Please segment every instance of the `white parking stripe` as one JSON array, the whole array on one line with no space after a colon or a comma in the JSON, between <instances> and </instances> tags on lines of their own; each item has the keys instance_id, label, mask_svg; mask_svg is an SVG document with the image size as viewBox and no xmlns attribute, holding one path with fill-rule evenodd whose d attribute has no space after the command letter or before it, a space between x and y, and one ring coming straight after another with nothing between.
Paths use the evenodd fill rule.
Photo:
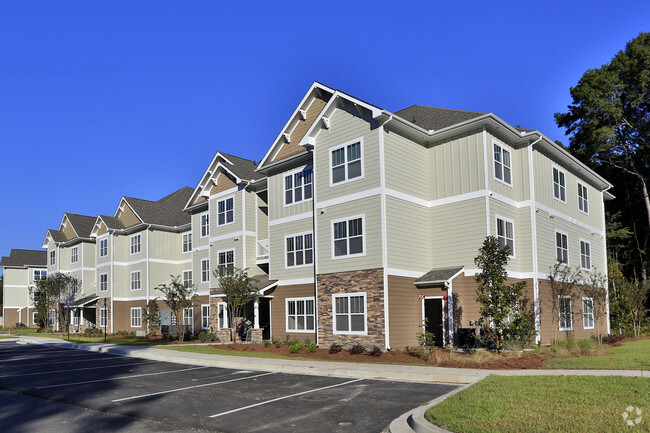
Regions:
<instances>
[{"instance_id":1,"label":"white parking stripe","mask_svg":"<svg viewBox=\"0 0 650 433\"><path fill-rule=\"evenodd\" d=\"M214 418L237 412L267 404L286 399L302 395L319 391L332 388L343 386L351 383L358 382L365 379L356 379L346 382L342 383L311 390L298 393L290 395L269 400L244 407L232 410L209 416L210 418Z\"/></svg>"},{"instance_id":2,"label":"white parking stripe","mask_svg":"<svg viewBox=\"0 0 650 433\"><path fill-rule=\"evenodd\" d=\"M78 385L85 384L126 379L149 376L182 372L200 369L211 368L206 366L196 367L177 370L159 372L125 376L95 380L68 383L52 385L38 387L34 389L43 389L59 387Z\"/></svg>"},{"instance_id":3,"label":"white parking stripe","mask_svg":"<svg viewBox=\"0 0 650 433\"><path fill-rule=\"evenodd\" d=\"M75 363L84 362L112 361L123 358L119 358L109 357L111 358L103 357L99 357L96 356L92 357L86 357L82 359L78 359L57 361L46 361L45 363L46 365L55 364ZM21 364L11 367L24 368L22 367L40 366L44 365L44 361L40 363L25 364ZM59 357L54 359L60 359Z\"/></svg>"},{"instance_id":4,"label":"white parking stripe","mask_svg":"<svg viewBox=\"0 0 650 433\"><path fill-rule=\"evenodd\" d=\"M33 373L27 373L21 374L0 376L0 378L9 378L27 376L42 375L55 373L72 372L82 371L86 370L103 369L121 367L126 366L148 364L161 362L159 361L147 361L143 362L112 365L106 366L90 367L73 369L63 370L49 371Z\"/></svg>"},{"instance_id":5,"label":"white parking stripe","mask_svg":"<svg viewBox=\"0 0 650 433\"><path fill-rule=\"evenodd\" d=\"M222 384L227 383L244 380L251 379L268 375L275 374L275 372L270 372L252 376L248 376L241 378L234 379L223 381L204 384L186 387L163 391L141 395L135 396L112 400L112 402L117 402L135 399L158 395L175 392L191 389Z\"/></svg>"}]
</instances>

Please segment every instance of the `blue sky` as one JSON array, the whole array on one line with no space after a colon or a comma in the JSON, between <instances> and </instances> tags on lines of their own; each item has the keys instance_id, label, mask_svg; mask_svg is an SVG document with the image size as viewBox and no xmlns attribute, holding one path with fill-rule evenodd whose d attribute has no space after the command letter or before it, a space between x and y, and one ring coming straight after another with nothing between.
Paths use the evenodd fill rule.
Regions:
<instances>
[{"instance_id":1,"label":"blue sky","mask_svg":"<svg viewBox=\"0 0 650 433\"><path fill-rule=\"evenodd\" d=\"M587 69L601 66L641 31L650 31L650 2L547 1L530 7L526 2L335 2L167 2L163 1L113 2L0 2L0 255L8 255L11 248L40 249L47 228L58 228L64 212L92 215L113 214L122 195L155 200L183 186L194 187L217 150L259 161L313 81L318 81L393 112L417 104L495 113L511 124L540 130L551 138L569 142L554 123L553 113L564 110L570 102L569 90Z\"/></svg>"}]
</instances>

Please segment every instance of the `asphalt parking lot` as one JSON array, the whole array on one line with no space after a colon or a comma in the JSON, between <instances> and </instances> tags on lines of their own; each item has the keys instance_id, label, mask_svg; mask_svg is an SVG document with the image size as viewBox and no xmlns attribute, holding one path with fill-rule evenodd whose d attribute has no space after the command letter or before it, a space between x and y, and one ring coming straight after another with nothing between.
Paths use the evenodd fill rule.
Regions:
<instances>
[{"instance_id":1,"label":"asphalt parking lot","mask_svg":"<svg viewBox=\"0 0 650 433\"><path fill-rule=\"evenodd\" d=\"M362 379L351 379L193 366L132 358L52 347L15 345L1 345L0 350L0 431L28 431L162 431L277 432L381 432L395 418L407 411L454 389L454 385L413 383Z\"/></svg>"}]
</instances>

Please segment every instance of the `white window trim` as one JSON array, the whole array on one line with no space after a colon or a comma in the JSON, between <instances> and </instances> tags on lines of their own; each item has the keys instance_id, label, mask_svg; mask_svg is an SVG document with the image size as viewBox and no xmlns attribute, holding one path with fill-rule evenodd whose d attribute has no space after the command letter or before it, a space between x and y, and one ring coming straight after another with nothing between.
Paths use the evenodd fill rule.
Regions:
<instances>
[{"instance_id":1,"label":"white window trim","mask_svg":"<svg viewBox=\"0 0 650 433\"><path fill-rule=\"evenodd\" d=\"M131 271L130 274L130 291L137 291L142 290L142 275L141 271L137 270L139 271ZM134 280L133 277L135 274L139 274L138 275L139 288L135 289L133 287Z\"/></svg>"},{"instance_id":2,"label":"white window trim","mask_svg":"<svg viewBox=\"0 0 650 433\"><path fill-rule=\"evenodd\" d=\"M72 247L70 251L71 251L70 262L73 263L77 263L78 261L78 247L76 246L74 247Z\"/></svg>"},{"instance_id":3,"label":"white window trim","mask_svg":"<svg viewBox=\"0 0 650 433\"><path fill-rule=\"evenodd\" d=\"M582 311L583 325L583 329L587 330L590 329L595 329L595 320L594 307L594 303L593 298L587 297L582 297ZM584 304L585 300L589 300L591 301L592 309L591 316L592 322L592 326L585 326L585 319Z\"/></svg>"},{"instance_id":4,"label":"white window trim","mask_svg":"<svg viewBox=\"0 0 650 433\"><path fill-rule=\"evenodd\" d=\"M210 268L209 261L211 260L207 259L203 259L202 258L200 267L201 266L200 270L201 276L201 283L209 283L210 281L210 271L209 266ZM206 262L208 263L207 270L207 279L204 279L204 268L203 263Z\"/></svg>"},{"instance_id":5,"label":"white window trim","mask_svg":"<svg viewBox=\"0 0 650 433\"><path fill-rule=\"evenodd\" d=\"M555 260L556 263L561 263L567 266L571 265L570 264L570 246L569 237L568 233L560 230L555 229L554 239L554 245L555 249L554 250L556 259ZM566 262L561 262L557 260L557 247L558 249L557 240L557 235L558 233L562 235L566 236L567 240L567 258Z\"/></svg>"},{"instance_id":6,"label":"white window trim","mask_svg":"<svg viewBox=\"0 0 650 433\"><path fill-rule=\"evenodd\" d=\"M36 324L37 320L38 311L37 313L37 311L33 311L32 314L32 325Z\"/></svg>"},{"instance_id":7,"label":"white window trim","mask_svg":"<svg viewBox=\"0 0 650 433\"><path fill-rule=\"evenodd\" d=\"M103 328L107 327L107 321L108 317L107 312L107 308L100 308L99 313L99 328Z\"/></svg>"},{"instance_id":8,"label":"white window trim","mask_svg":"<svg viewBox=\"0 0 650 433\"><path fill-rule=\"evenodd\" d=\"M216 221L217 227L221 227L236 223L235 201L235 196L233 195L231 196L222 198L222 199L217 200L216 205ZM225 204L228 200L232 200L233 204L232 213L233 211L233 218L231 222L229 222L225 221L223 224L219 224L219 203L224 202L224 214L227 214Z\"/></svg>"},{"instance_id":9,"label":"white window trim","mask_svg":"<svg viewBox=\"0 0 650 433\"><path fill-rule=\"evenodd\" d=\"M130 255L134 255L139 254L142 252L142 246L141 244L142 240L140 232L139 234L135 234L130 237ZM134 243L134 239L137 239L137 243L135 245ZM134 247L136 247L137 245L137 251L134 252Z\"/></svg>"},{"instance_id":10,"label":"white window trim","mask_svg":"<svg viewBox=\"0 0 650 433\"><path fill-rule=\"evenodd\" d=\"M211 320L210 313L210 304L201 304L201 329L210 329L210 324ZM204 314L204 310L207 306L208 314L206 315ZM205 326L205 319L207 316L207 326Z\"/></svg>"},{"instance_id":11,"label":"white window trim","mask_svg":"<svg viewBox=\"0 0 650 433\"><path fill-rule=\"evenodd\" d=\"M191 253L192 247L193 249L192 240L190 240L188 249L186 251L185 248L186 243L185 240L187 236L192 237L192 233L190 232L191 233L186 233L181 236L181 248L182 254L184 254Z\"/></svg>"},{"instance_id":12,"label":"white window trim","mask_svg":"<svg viewBox=\"0 0 650 433\"><path fill-rule=\"evenodd\" d=\"M75 307L75 309L70 309L70 322L71 326L79 326L79 318L78 311Z\"/></svg>"},{"instance_id":13,"label":"white window trim","mask_svg":"<svg viewBox=\"0 0 650 433\"><path fill-rule=\"evenodd\" d=\"M308 202L313 200L314 192L314 172L313 168L311 169L312 179L311 185L312 193L312 197L308 199L304 199L304 182L302 187L303 189L303 199L299 201L294 201L288 204L286 202L286 178L290 176L292 177L292 184L293 186L292 191L295 190L294 177L295 174L304 172L307 168L306 166L305 168L285 173L282 178L282 191L283 193L282 200L284 207L289 207L297 204L302 203Z\"/></svg>"},{"instance_id":14,"label":"white window trim","mask_svg":"<svg viewBox=\"0 0 650 433\"><path fill-rule=\"evenodd\" d=\"M512 169L513 161L513 153L511 148L497 141L493 141L493 146L492 151L495 145L500 147L502 151L502 156L504 150L508 152L510 156L510 167L508 167L510 170L510 176L511 182L509 183L504 180L500 179L496 176L496 171L494 167L494 164L496 161L494 157L494 150L492 153L493 165L492 163L493 175L494 180L507 186L513 188L513 167ZM502 160L501 165L505 166ZM503 176L503 169L502 174Z\"/></svg>"},{"instance_id":15,"label":"white window trim","mask_svg":"<svg viewBox=\"0 0 650 433\"><path fill-rule=\"evenodd\" d=\"M343 218L336 219L330 221L331 241L331 254L332 260L349 259L347 258L361 257L366 256L367 252L366 243L366 238L367 228L365 222L365 214L361 214ZM362 253L350 254L345 255L337 256L335 254L334 224L336 223L353 220L361 217L362 223L362 245L363 251ZM346 232L349 232L349 228L350 227L346 228ZM349 242L348 244L348 252L349 250ZM349 234L347 237L349 241Z\"/></svg>"},{"instance_id":16,"label":"white window trim","mask_svg":"<svg viewBox=\"0 0 650 433\"><path fill-rule=\"evenodd\" d=\"M186 280L185 276L187 272L188 273L191 273L191 277L190 280L192 284L191 285L195 284L194 283L193 276L193 270L191 269L186 269L188 270L183 270L181 275L182 277L182 283L185 284Z\"/></svg>"},{"instance_id":17,"label":"white window trim","mask_svg":"<svg viewBox=\"0 0 650 433\"><path fill-rule=\"evenodd\" d=\"M554 199L564 204L567 204L567 199L568 199L567 195L568 178L565 170L564 170L557 166L553 165L552 168L551 179ZM554 175L554 170L556 170L564 175L564 194L565 200L560 199L562 198L555 197L555 189L554 184L555 186Z\"/></svg>"},{"instance_id":18,"label":"white window trim","mask_svg":"<svg viewBox=\"0 0 650 433\"><path fill-rule=\"evenodd\" d=\"M579 247L580 263L580 267L582 270L591 271L593 267L592 264L592 253L591 242L585 239L580 238L579 241ZM586 268L582 267L582 243L588 244L589 248L589 263L590 267Z\"/></svg>"},{"instance_id":19,"label":"white window trim","mask_svg":"<svg viewBox=\"0 0 650 433\"><path fill-rule=\"evenodd\" d=\"M316 322L315 297L296 297L294 298L285 298L285 328L287 333L315 333ZM289 328L289 302L305 302L308 301L314 301L314 314L310 314L314 317L314 329L295 330ZM306 314L303 315L305 318L310 315ZM298 316L296 313L296 317ZM305 325L306 327L306 320Z\"/></svg>"},{"instance_id":20,"label":"white window trim","mask_svg":"<svg viewBox=\"0 0 650 433\"><path fill-rule=\"evenodd\" d=\"M352 140L328 149L329 169L329 181L330 187L334 187L358 180L364 179L365 175L364 165L365 161L364 154L364 142L363 137L359 137L359 138ZM346 179L342 181L334 183L332 173L333 168L332 163L332 152L342 148L345 148L350 145L357 143L358 141L360 144L360 158L361 172L360 176L350 179L348 178L347 163L348 165L347 156L347 152L345 152L346 158L345 167Z\"/></svg>"},{"instance_id":21,"label":"white window trim","mask_svg":"<svg viewBox=\"0 0 650 433\"><path fill-rule=\"evenodd\" d=\"M218 302L217 305L217 327L219 330L224 329L230 329L230 327L224 327L222 328L219 323L219 313L221 306L223 306L225 315L224 319L225 323L229 323L229 316L228 307L226 302Z\"/></svg>"},{"instance_id":22,"label":"white window trim","mask_svg":"<svg viewBox=\"0 0 650 433\"><path fill-rule=\"evenodd\" d=\"M107 292L108 290L108 273L103 273L99 275L99 292ZM106 285L105 289L102 289L102 278L103 276L106 277Z\"/></svg>"},{"instance_id":23,"label":"white window trim","mask_svg":"<svg viewBox=\"0 0 650 433\"><path fill-rule=\"evenodd\" d=\"M142 326L142 308L140 307L131 307L130 310L130 322L131 328L141 328ZM139 314L139 316L134 316L133 312L137 310ZM136 319L136 324L138 320L139 321L139 325L134 325L134 319Z\"/></svg>"},{"instance_id":24,"label":"white window trim","mask_svg":"<svg viewBox=\"0 0 650 433\"><path fill-rule=\"evenodd\" d=\"M495 214L495 236L498 240L498 220L502 220L507 223L511 223L512 224L512 228L513 238L512 237L513 247L511 253L508 257L515 259L516 257L516 239L515 224L514 220L507 218L497 214L496 216Z\"/></svg>"},{"instance_id":25,"label":"white window trim","mask_svg":"<svg viewBox=\"0 0 650 433\"><path fill-rule=\"evenodd\" d=\"M586 191L587 195L586 200L585 200L587 204L587 211L585 212L584 210L580 209L580 203L581 199L578 193L578 196L577 194L578 207L577 205L579 212L580 212L588 216L590 211L589 194L590 196L589 191L587 185L577 180L578 190L581 186Z\"/></svg>"},{"instance_id":26,"label":"white window trim","mask_svg":"<svg viewBox=\"0 0 650 433\"><path fill-rule=\"evenodd\" d=\"M210 220L209 211L207 211L200 214L199 215L199 230L200 238L204 238L209 237L210 233ZM203 232L203 228L204 226L203 221L203 217L207 215L207 223L205 226L207 227L205 235Z\"/></svg>"},{"instance_id":27,"label":"white window trim","mask_svg":"<svg viewBox=\"0 0 650 433\"><path fill-rule=\"evenodd\" d=\"M355 293L332 294L332 328L333 334L358 335L367 335L368 333L367 315L368 311L367 301L367 297L365 292ZM337 315L336 308L336 298L344 297L349 298L356 296L363 296L364 304L364 331L336 331L336 316ZM348 316L352 313L348 313Z\"/></svg>"},{"instance_id":28,"label":"white window trim","mask_svg":"<svg viewBox=\"0 0 650 433\"><path fill-rule=\"evenodd\" d=\"M558 323L559 331L573 331L573 309L571 300L571 296L559 295L558 298ZM569 299L569 312L570 316L569 327L561 327L562 321L562 317L560 305L561 305L561 299Z\"/></svg>"},{"instance_id":29,"label":"white window trim","mask_svg":"<svg viewBox=\"0 0 650 433\"><path fill-rule=\"evenodd\" d=\"M284 243L283 247L284 255L284 263L285 269L295 269L307 267L314 267L314 237L312 231L306 231L308 232L297 233L289 235L284 235ZM312 236L312 263L306 264L289 266L287 259L287 238L294 238L297 236L303 236L303 246L304 244L304 236L309 234L313 235ZM303 247L303 251L305 250Z\"/></svg>"},{"instance_id":30,"label":"white window trim","mask_svg":"<svg viewBox=\"0 0 650 433\"><path fill-rule=\"evenodd\" d=\"M56 265L56 252L55 250L51 250L49 256L49 262L50 266L52 266Z\"/></svg>"},{"instance_id":31,"label":"white window trim","mask_svg":"<svg viewBox=\"0 0 650 433\"><path fill-rule=\"evenodd\" d=\"M106 238L102 239L100 239L99 253L99 257L104 257L108 256L108 239ZM102 245L105 241L105 246L103 249Z\"/></svg>"},{"instance_id":32,"label":"white window trim","mask_svg":"<svg viewBox=\"0 0 650 433\"><path fill-rule=\"evenodd\" d=\"M232 252L233 259L232 266L233 271L236 265L236 260L235 249L233 248L228 248L230 249L221 250L217 251L216 254L217 261L217 265L216 270L217 268L218 270L221 265L220 258L220 256L222 253L227 255L228 252Z\"/></svg>"},{"instance_id":33,"label":"white window trim","mask_svg":"<svg viewBox=\"0 0 650 433\"><path fill-rule=\"evenodd\" d=\"M194 331L194 311L193 307L187 307L189 308L184 308L182 311L183 321L183 325L186 326L190 327L192 334ZM186 319L190 319L191 317L191 320L189 324L185 323Z\"/></svg>"}]
</instances>

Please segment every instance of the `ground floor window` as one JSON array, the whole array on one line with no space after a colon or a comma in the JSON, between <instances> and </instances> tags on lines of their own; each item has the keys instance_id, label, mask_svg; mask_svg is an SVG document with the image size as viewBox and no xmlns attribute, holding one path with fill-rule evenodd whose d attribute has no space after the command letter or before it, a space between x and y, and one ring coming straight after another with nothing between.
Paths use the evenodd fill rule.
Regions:
<instances>
[{"instance_id":1,"label":"ground floor window","mask_svg":"<svg viewBox=\"0 0 650 433\"><path fill-rule=\"evenodd\" d=\"M32 315L32 324L36 325L37 323L38 325L38 312L33 312Z\"/></svg>"},{"instance_id":2,"label":"ground floor window","mask_svg":"<svg viewBox=\"0 0 650 433\"><path fill-rule=\"evenodd\" d=\"M131 327L138 328L142 326L142 312L140 307L134 307L130 309L131 325Z\"/></svg>"},{"instance_id":3,"label":"ground floor window","mask_svg":"<svg viewBox=\"0 0 650 433\"><path fill-rule=\"evenodd\" d=\"M193 318L193 308L192 307L183 309L183 325L185 325L189 330L193 332L193 327L194 323Z\"/></svg>"},{"instance_id":4,"label":"ground floor window","mask_svg":"<svg viewBox=\"0 0 650 433\"><path fill-rule=\"evenodd\" d=\"M70 311L71 317L71 322L72 326L78 326L79 324L79 310L75 309L74 309Z\"/></svg>"},{"instance_id":5,"label":"ground floor window","mask_svg":"<svg viewBox=\"0 0 650 433\"><path fill-rule=\"evenodd\" d=\"M558 301L559 309L559 331L572 331L573 327L571 296L559 296L559 303Z\"/></svg>"},{"instance_id":6,"label":"ground floor window","mask_svg":"<svg viewBox=\"0 0 650 433\"><path fill-rule=\"evenodd\" d=\"M333 295L334 333L357 334L363 334L367 333L366 318L366 293L355 293L353 294L341 294Z\"/></svg>"},{"instance_id":7,"label":"ground floor window","mask_svg":"<svg viewBox=\"0 0 650 433\"><path fill-rule=\"evenodd\" d=\"M593 299L591 298L582 298L583 323L583 329L594 329L594 320Z\"/></svg>"},{"instance_id":8,"label":"ground floor window","mask_svg":"<svg viewBox=\"0 0 650 433\"><path fill-rule=\"evenodd\" d=\"M218 318L218 329L226 329L230 328L230 325L227 304L224 302L220 302L217 304Z\"/></svg>"},{"instance_id":9,"label":"ground floor window","mask_svg":"<svg viewBox=\"0 0 650 433\"><path fill-rule=\"evenodd\" d=\"M287 332L313 332L315 329L315 302L313 297L306 298L286 298L286 310L287 314L286 323L286 328Z\"/></svg>"},{"instance_id":10,"label":"ground floor window","mask_svg":"<svg viewBox=\"0 0 650 433\"><path fill-rule=\"evenodd\" d=\"M48 323L49 327L54 327L56 323L56 310L54 309L50 309L48 315Z\"/></svg>"},{"instance_id":11,"label":"ground floor window","mask_svg":"<svg viewBox=\"0 0 650 433\"><path fill-rule=\"evenodd\" d=\"M209 304L204 304L202 305L201 306L202 315L201 317L202 329L209 329L210 327L210 308Z\"/></svg>"},{"instance_id":12,"label":"ground floor window","mask_svg":"<svg viewBox=\"0 0 650 433\"><path fill-rule=\"evenodd\" d=\"M105 328L107 325L107 309L105 308L101 308L99 312L100 315L99 320L99 324L100 328Z\"/></svg>"}]
</instances>

